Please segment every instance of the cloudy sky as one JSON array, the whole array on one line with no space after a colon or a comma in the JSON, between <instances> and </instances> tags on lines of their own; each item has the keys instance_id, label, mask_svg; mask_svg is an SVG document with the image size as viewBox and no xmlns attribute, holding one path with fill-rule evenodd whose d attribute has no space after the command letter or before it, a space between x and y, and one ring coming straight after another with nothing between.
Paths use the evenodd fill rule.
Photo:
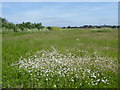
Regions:
<instances>
[{"instance_id":1,"label":"cloudy sky","mask_svg":"<svg viewBox=\"0 0 120 90\"><path fill-rule=\"evenodd\" d=\"M71 26L79 26L88 24L97 25L109 24L110 25L116 25L118 22L117 18L118 16L118 3L116 2L2 2L2 17L6 18L7 19L11 22L15 23L28 22L40 22L45 26L66 26L70 25Z\"/></svg>"}]
</instances>

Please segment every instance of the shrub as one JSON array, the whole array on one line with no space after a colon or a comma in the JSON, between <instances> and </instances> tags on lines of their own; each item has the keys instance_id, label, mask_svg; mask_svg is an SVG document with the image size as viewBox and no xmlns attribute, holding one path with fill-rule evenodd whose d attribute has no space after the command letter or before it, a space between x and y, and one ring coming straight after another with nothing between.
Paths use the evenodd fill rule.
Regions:
<instances>
[{"instance_id":1,"label":"shrub","mask_svg":"<svg viewBox=\"0 0 120 90\"><path fill-rule=\"evenodd\" d=\"M48 26L47 28L48 30L52 30L52 27Z\"/></svg>"},{"instance_id":2,"label":"shrub","mask_svg":"<svg viewBox=\"0 0 120 90\"><path fill-rule=\"evenodd\" d=\"M4 27L2 29L2 34L14 32L12 29L8 29Z\"/></svg>"},{"instance_id":3,"label":"shrub","mask_svg":"<svg viewBox=\"0 0 120 90\"><path fill-rule=\"evenodd\" d=\"M58 30L58 31L62 29L58 27L52 27L51 30Z\"/></svg>"},{"instance_id":4,"label":"shrub","mask_svg":"<svg viewBox=\"0 0 120 90\"><path fill-rule=\"evenodd\" d=\"M52 27L48 26L47 29L50 30L56 30L54 31L58 30L61 30L61 28L57 27Z\"/></svg>"}]
</instances>

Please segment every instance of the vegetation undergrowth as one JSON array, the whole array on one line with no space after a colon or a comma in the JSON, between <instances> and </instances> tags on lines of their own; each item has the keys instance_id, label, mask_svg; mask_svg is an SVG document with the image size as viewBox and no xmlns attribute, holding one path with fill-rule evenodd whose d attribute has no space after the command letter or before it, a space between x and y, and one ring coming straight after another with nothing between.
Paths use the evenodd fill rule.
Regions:
<instances>
[{"instance_id":1,"label":"vegetation undergrowth","mask_svg":"<svg viewBox=\"0 0 120 90\"><path fill-rule=\"evenodd\" d=\"M55 30L41 32L25 33L15 33L3 34L2 39L3 39L2 48L3 49L2 56L2 64L3 68L2 73L2 77L3 81L2 82L3 88L117 88L119 87L118 82L118 71L117 73L118 65L117 60L118 54L117 50L118 50L118 36L117 30L113 30L110 32L97 33L93 33L89 30L80 29L70 29L72 30L67 29L63 29L63 32Z\"/></svg>"}]
</instances>

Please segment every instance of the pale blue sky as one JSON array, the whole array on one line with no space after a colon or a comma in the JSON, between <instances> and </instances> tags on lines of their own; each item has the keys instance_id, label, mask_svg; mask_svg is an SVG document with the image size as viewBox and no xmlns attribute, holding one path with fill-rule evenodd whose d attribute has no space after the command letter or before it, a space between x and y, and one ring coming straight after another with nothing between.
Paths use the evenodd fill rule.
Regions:
<instances>
[{"instance_id":1,"label":"pale blue sky","mask_svg":"<svg viewBox=\"0 0 120 90\"><path fill-rule=\"evenodd\" d=\"M6 18L7 19L11 22L15 23L28 22L40 22L45 26L69 26L67 25L74 26L79 26L88 24L88 25L92 24L93 25L104 25L102 24L116 25L118 22L118 3L116 2L3 2L2 5L2 17Z\"/></svg>"}]
</instances>

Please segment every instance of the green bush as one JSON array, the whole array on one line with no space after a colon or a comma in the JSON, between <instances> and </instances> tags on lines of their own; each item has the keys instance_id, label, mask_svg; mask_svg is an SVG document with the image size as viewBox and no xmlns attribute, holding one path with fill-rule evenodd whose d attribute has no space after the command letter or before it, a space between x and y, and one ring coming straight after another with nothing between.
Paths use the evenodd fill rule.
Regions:
<instances>
[{"instance_id":1,"label":"green bush","mask_svg":"<svg viewBox=\"0 0 120 90\"><path fill-rule=\"evenodd\" d=\"M2 29L2 34L14 32L12 29L8 29L4 27Z\"/></svg>"},{"instance_id":2,"label":"green bush","mask_svg":"<svg viewBox=\"0 0 120 90\"><path fill-rule=\"evenodd\" d=\"M58 27L51 27L51 30L56 30L54 31L58 30L58 31L62 29Z\"/></svg>"}]
</instances>

